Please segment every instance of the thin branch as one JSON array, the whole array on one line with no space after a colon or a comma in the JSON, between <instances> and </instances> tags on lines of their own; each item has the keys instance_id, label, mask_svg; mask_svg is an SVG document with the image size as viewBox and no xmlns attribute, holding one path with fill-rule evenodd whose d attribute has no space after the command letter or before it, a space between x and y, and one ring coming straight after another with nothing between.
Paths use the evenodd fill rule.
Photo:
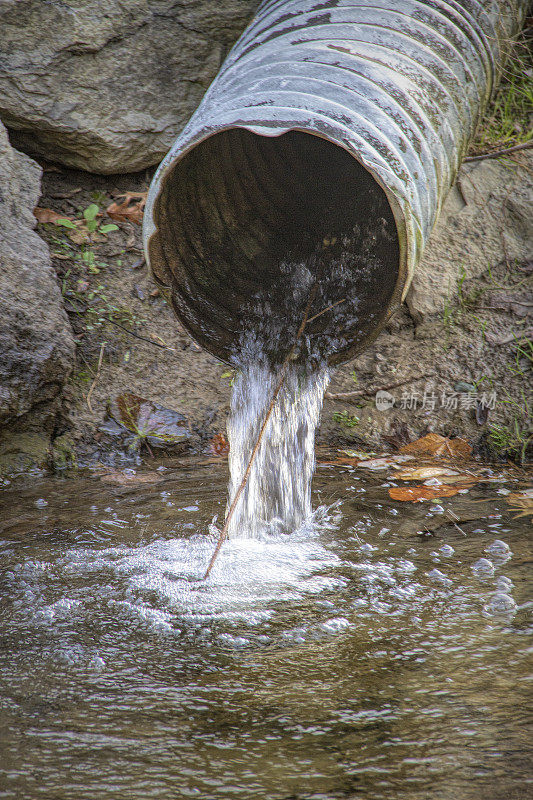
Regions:
<instances>
[{"instance_id":1,"label":"thin branch","mask_svg":"<svg viewBox=\"0 0 533 800\"><path fill-rule=\"evenodd\" d=\"M281 368L278 382L274 391L253 450L249 460L243 477L231 504L213 554L203 577L204 582L207 579L217 558L223 543L227 537L228 528L242 493L246 485L266 428L285 378L288 366L295 352L299 340L308 322L309 313L316 294L318 283L318 275L311 290L305 311L293 345L286 357Z\"/></svg>"},{"instance_id":2,"label":"thin branch","mask_svg":"<svg viewBox=\"0 0 533 800\"><path fill-rule=\"evenodd\" d=\"M508 344L512 342L519 342L523 340L529 340L533 335L533 328L530 328L521 333L514 333L514 332L499 339L495 337L489 336L486 337L488 342L495 345L503 345Z\"/></svg>"},{"instance_id":3,"label":"thin branch","mask_svg":"<svg viewBox=\"0 0 533 800\"><path fill-rule=\"evenodd\" d=\"M378 391L384 391L404 385L432 377L436 373L429 373L428 375L424 375L414 378L410 378L383 386L370 389L363 389L339 393L335 393L325 392L325 398L332 400L345 400L349 401L353 398L373 395Z\"/></svg>"},{"instance_id":4,"label":"thin branch","mask_svg":"<svg viewBox=\"0 0 533 800\"><path fill-rule=\"evenodd\" d=\"M465 157L462 162L474 162L486 159L497 158L505 154L529 149L533 147L533 139L527 142L506 148L490 151L474 156Z\"/></svg>"},{"instance_id":5,"label":"thin branch","mask_svg":"<svg viewBox=\"0 0 533 800\"><path fill-rule=\"evenodd\" d=\"M311 323L313 321L334 308L340 304L347 301L345 297L329 306L328 308L324 309L307 320L307 324Z\"/></svg>"},{"instance_id":6,"label":"thin branch","mask_svg":"<svg viewBox=\"0 0 533 800\"><path fill-rule=\"evenodd\" d=\"M131 336L140 340L151 344L159 348L175 353L177 352L175 348L157 342L152 339L142 336L127 328L123 325L108 317L104 317L105 320L111 324L121 329L125 332Z\"/></svg>"},{"instance_id":7,"label":"thin branch","mask_svg":"<svg viewBox=\"0 0 533 800\"><path fill-rule=\"evenodd\" d=\"M104 353L107 342L102 342L101 345L97 368L96 374L90 388L86 399L87 405L91 413L94 413L91 404L91 396L98 380L102 364L103 358Z\"/></svg>"}]
</instances>

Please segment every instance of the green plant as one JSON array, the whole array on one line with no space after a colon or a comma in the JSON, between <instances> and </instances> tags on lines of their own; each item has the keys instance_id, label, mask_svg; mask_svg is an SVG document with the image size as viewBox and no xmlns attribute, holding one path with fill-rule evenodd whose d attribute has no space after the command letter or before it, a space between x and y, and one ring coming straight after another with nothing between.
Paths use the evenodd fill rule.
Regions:
<instances>
[{"instance_id":1,"label":"green plant","mask_svg":"<svg viewBox=\"0 0 533 800\"><path fill-rule=\"evenodd\" d=\"M523 464L525 460L528 447L533 438L533 431L531 425L530 407L522 388L520 402L510 395L509 391L503 387L506 397L502 402L512 408L513 412L512 421L508 424L500 424L494 423L489 425L489 443L498 454L507 456Z\"/></svg>"},{"instance_id":2,"label":"green plant","mask_svg":"<svg viewBox=\"0 0 533 800\"><path fill-rule=\"evenodd\" d=\"M518 417L514 417L512 421L509 425L501 425L495 424L489 425L489 442L492 448L500 455L506 455L521 464L525 461L529 443L533 440L533 434L529 427L524 427L520 422Z\"/></svg>"},{"instance_id":3,"label":"green plant","mask_svg":"<svg viewBox=\"0 0 533 800\"><path fill-rule=\"evenodd\" d=\"M82 213L83 220L74 221L67 218L60 218L56 220L56 225L64 227L71 230L78 230L85 226L90 238L92 234L97 233L105 234L118 229L118 225L111 223L102 224L97 218L101 210L97 204L92 203Z\"/></svg>"},{"instance_id":4,"label":"green plant","mask_svg":"<svg viewBox=\"0 0 533 800\"><path fill-rule=\"evenodd\" d=\"M360 418L355 415L351 415L348 411L345 410L341 412L334 412L332 417L335 422L344 426L350 428L356 427L360 422Z\"/></svg>"},{"instance_id":5,"label":"green plant","mask_svg":"<svg viewBox=\"0 0 533 800\"><path fill-rule=\"evenodd\" d=\"M524 33L523 34L512 43L510 54L505 66L501 82L478 130L473 148L474 152L497 147L502 147L528 142L533 136L533 130L530 123L530 118L533 105L533 83L531 79L533 67L533 58L531 49Z\"/></svg>"}]
</instances>

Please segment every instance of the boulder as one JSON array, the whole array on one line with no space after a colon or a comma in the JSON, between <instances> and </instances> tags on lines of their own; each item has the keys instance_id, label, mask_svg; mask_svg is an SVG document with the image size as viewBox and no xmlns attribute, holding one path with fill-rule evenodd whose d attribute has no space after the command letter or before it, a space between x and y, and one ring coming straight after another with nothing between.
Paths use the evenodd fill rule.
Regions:
<instances>
[{"instance_id":1,"label":"boulder","mask_svg":"<svg viewBox=\"0 0 533 800\"><path fill-rule=\"evenodd\" d=\"M12 144L33 155L92 172L104 173L132 172L159 162L195 109L229 50L258 4L257 0L225 0L221 4L208 0L92 0L3 0L0 4L0 118L10 130Z\"/></svg>"},{"instance_id":2,"label":"boulder","mask_svg":"<svg viewBox=\"0 0 533 800\"><path fill-rule=\"evenodd\" d=\"M492 267L503 262L523 262L533 259L533 155L530 151L516 154L523 166L508 160L485 160L463 164L456 182L445 202L438 222L429 239L423 258L416 271L406 299L409 310L416 322L421 322L426 315L442 312L447 304L457 297L459 281L463 275L468 278L477 277Z\"/></svg>"},{"instance_id":3,"label":"boulder","mask_svg":"<svg viewBox=\"0 0 533 800\"><path fill-rule=\"evenodd\" d=\"M3 439L9 434L30 427L51 433L56 422L63 385L74 364L74 343L71 328L64 310L55 272L51 265L48 246L35 232L36 221L32 212L40 196L41 168L27 156L16 151L10 145L5 128L0 124L0 406L0 427Z\"/></svg>"}]
</instances>

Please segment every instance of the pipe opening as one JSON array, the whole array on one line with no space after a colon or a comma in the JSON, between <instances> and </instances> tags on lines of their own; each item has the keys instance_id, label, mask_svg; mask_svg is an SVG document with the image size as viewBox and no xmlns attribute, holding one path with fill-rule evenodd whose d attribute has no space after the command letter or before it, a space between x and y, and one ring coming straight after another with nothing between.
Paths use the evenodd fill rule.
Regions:
<instances>
[{"instance_id":1,"label":"pipe opening","mask_svg":"<svg viewBox=\"0 0 533 800\"><path fill-rule=\"evenodd\" d=\"M298 360L327 361L331 364L345 362L373 338L387 319L389 308L400 292L400 245L393 213L382 187L345 149L315 135L294 130L277 137L264 137L238 127L217 133L190 150L165 173L153 213L156 229L149 242L150 263L156 278L169 289L176 313L195 340L218 358L233 364L241 363L253 340L272 363L283 361L293 344L311 292L314 297L309 316L319 315L307 325L299 347Z\"/></svg>"}]
</instances>

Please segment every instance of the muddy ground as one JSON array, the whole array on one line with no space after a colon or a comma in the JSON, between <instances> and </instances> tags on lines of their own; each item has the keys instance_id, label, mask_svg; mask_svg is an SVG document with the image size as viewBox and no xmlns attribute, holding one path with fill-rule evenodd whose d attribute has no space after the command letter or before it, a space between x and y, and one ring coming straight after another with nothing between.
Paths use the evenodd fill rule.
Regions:
<instances>
[{"instance_id":1,"label":"muddy ground","mask_svg":"<svg viewBox=\"0 0 533 800\"><path fill-rule=\"evenodd\" d=\"M318 443L341 446L348 444L375 450L392 449L429 431L467 438L483 457L523 459L531 433L528 400L532 348L530 327L532 262L504 258L498 263L487 263L487 269L476 278L461 270L442 311L424 316L417 324L404 304L369 350L334 372L324 410ZM140 225L119 221L119 229L80 245L71 240L68 229L52 224L39 225L39 233L49 243L64 302L76 338L78 362L66 388L64 422L58 427L49 461L57 469L101 462L118 465L138 460L123 437L110 435L105 422L110 401L125 392L131 392L185 414L191 435L188 445L196 452L206 451L213 436L225 431L232 377L227 366L200 349L186 334L154 284L142 258ZM152 172L108 177L44 165L43 196L38 205L78 219L92 202L104 212L98 222L111 223L104 210L120 193L147 190ZM383 409L376 408L375 391L388 390ZM141 447L141 458L150 462L149 447ZM334 396L345 392L359 393L345 399Z\"/></svg>"}]
</instances>

